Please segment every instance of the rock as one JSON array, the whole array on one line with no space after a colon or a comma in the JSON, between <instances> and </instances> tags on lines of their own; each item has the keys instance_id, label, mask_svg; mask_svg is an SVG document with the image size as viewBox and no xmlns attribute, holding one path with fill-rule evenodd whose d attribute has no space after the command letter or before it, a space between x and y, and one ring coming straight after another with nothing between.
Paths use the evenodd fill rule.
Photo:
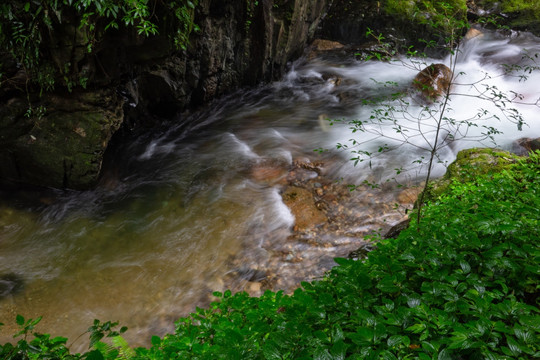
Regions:
<instances>
[{"instance_id":1,"label":"rock","mask_svg":"<svg viewBox=\"0 0 540 360\"><path fill-rule=\"evenodd\" d=\"M256 296L260 294L262 284L259 282L249 282L245 285L245 289L249 292L251 296Z\"/></svg>"},{"instance_id":2,"label":"rock","mask_svg":"<svg viewBox=\"0 0 540 360\"><path fill-rule=\"evenodd\" d=\"M397 238L402 231L408 228L410 223L410 219L408 218L404 220L399 222L393 226L383 235L383 239L388 239L393 238L393 239Z\"/></svg>"},{"instance_id":3,"label":"rock","mask_svg":"<svg viewBox=\"0 0 540 360\"><path fill-rule=\"evenodd\" d=\"M421 102L425 102L430 103L435 101L441 97L441 96L449 91L451 85L453 74L451 70L446 65L438 63L429 65L417 74L412 83L412 88L416 91Z\"/></svg>"},{"instance_id":4,"label":"rock","mask_svg":"<svg viewBox=\"0 0 540 360\"><path fill-rule=\"evenodd\" d=\"M311 43L311 48L316 51L328 51L333 50L340 49L344 47L344 45L336 41L327 40L321 39L316 39Z\"/></svg>"},{"instance_id":5,"label":"rock","mask_svg":"<svg viewBox=\"0 0 540 360\"><path fill-rule=\"evenodd\" d=\"M445 192L454 180L461 182L471 181L480 175L499 172L518 161L519 157L507 151L489 148L473 148L460 151L457 156L456 160L448 167L447 171L443 177L432 181L429 183L424 196L424 202L436 199Z\"/></svg>"},{"instance_id":6,"label":"rock","mask_svg":"<svg viewBox=\"0 0 540 360\"><path fill-rule=\"evenodd\" d=\"M237 268L236 272L239 277L250 282L259 282L264 280L267 276L266 271L246 267L242 267L238 269Z\"/></svg>"},{"instance_id":7,"label":"rock","mask_svg":"<svg viewBox=\"0 0 540 360\"><path fill-rule=\"evenodd\" d=\"M25 88L27 74L18 69L18 60L6 53L0 54L3 77L8 80L0 82L0 101L8 106L0 106L0 179L59 188L88 189L94 186L99 176L104 153L113 134L124 124L125 134L130 135L133 129L153 126L161 120L174 118L184 110L195 107L241 87L279 78L287 68L289 62L299 57L313 36L323 15L327 0L287 1L274 8L272 1L257 2L200 0L194 10L195 21L201 30L191 34L188 48L181 51L175 48L166 29L172 25L165 22L168 7L158 4L152 10L160 33L150 37L139 36L134 28L123 27L105 33L99 24L96 33L105 34L92 44L94 50L91 54L86 51L89 40L75 13L63 14L61 24L52 16L54 32L46 26L42 48L50 50L50 58L41 59L56 73L55 91L40 97L38 87L33 88L28 96L35 111L44 105L45 113L31 120L24 116L29 106L26 94L21 89ZM66 64L71 64L69 76L64 76ZM86 88L79 87L79 77L85 81Z\"/></svg>"},{"instance_id":8,"label":"rock","mask_svg":"<svg viewBox=\"0 0 540 360\"><path fill-rule=\"evenodd\" d=\"M402 191L398 194L397 199L400 204L407 204L414 203L418 197L418 196L421 191L421 187L411 187L413 188L408 188Z\"/></svg>"},{"instance_id":9,"label":"rock","mask_svg":"<svg viewBox=\"0 0 540 360\"><path fill-rule=\"evenodd\" d=\"M474 28L470 28L464 36L465 40L470 40L474 38L481 37L484 35L483 32L478 29Z\"/></svg>"},{"instance_id":10,"label":"rock","mask_svg":"<svg viewBox=\"0 0 540 360\"><path fill-rule=\"evenodd\" d=\"M312 43L308 48L308 52L307 57L309 59L313 59L318 56L324 53L339 50L344 48L344 45L339 42L335 41L320 39L315 39Z\"/></svg>"},{"instance_id":11,"label":"rock","mask_svg":"<svg viewBox=\"0 0 540 360\"><path fill-rule=\"evenodd\" d=\"M540 138L533 139L531 138L521 138L516 141L513 145L513 152L514 152L519 155L526 155L530 152L538 150L540 150Z\"/></svg>"},{"instance_id":12,"label":"rock","mask_svg":"<svg viewBox=\"0 0 540 360\"><path fill-rule=\"evenodd\" d=\"M250 170L250 178L257 182L272 185L284 181L287 173L287 169L284 163L281 163L273 161L265 161L263 162L259 162L252 166Z\"/></svg>"},{"instance_id":13,"label":"rock","mask_svg":"<svg viewBox=\"0 0 540 360\"><path fill-rule=\"evenodd\" d=\"M309 180L317 177L322 174L322 168L323 164L319 162L312 162L307 158L298 158L293 160L292 166L292 170L288 172L287 179L288 183L293 184L297 184L304 183Z\"/></svg>"},{"instance_id":14,"label":"rock","mask_svg":"<svg viewBox=\"0 0 540 360\"><path fill-rule=\"evenodd\" d=\"M2 275L0 277L0 300L8 296L13 295L21 291L24 286L24 282L22 278L18 275L13 273Z\"/></svg>"},{"instance_id":15,"label":"rock","mask_svg":"<svg viewBox=\"0 0 540 360\"><path fill-rule=\"evenodd\" d=\"M367 258L368 253L375 249L376 245L370 242L366 242L368 241L362 243L360 247L350 252L347 257L350 259L354 260L358 260Z\"/></svg>"},{"instance_id":16,"label":"rock","mask_svg":"<svg viewBox=\"0 0 540 360\"><path fill-rule=\"evenodd\" d=\"M282 198L284 202L289 208L295 219L295 228L301 231L312 229L323 224L328 220L325 214L317 208L312 193L306 189L294 186L288 186L282 194Z\"/></svg>"},{"instance_id":17,"label":"rock","mask_svg":"<svg viewBox=\"0 0 540 360\"><path fill-rule=\"evenodd\" d=\"M73 94L68 96L54 95L46 95L43 100L47 105L46 110L38 119L25 117L23 110L28 104L12 107L0 116L0 177L12 181L57 188L86 189L93 187L98 181L105 151L111 138L123 122L123 99L118 96L114 90L98 90L98 91Z\"/></svg>"}]
</instances>

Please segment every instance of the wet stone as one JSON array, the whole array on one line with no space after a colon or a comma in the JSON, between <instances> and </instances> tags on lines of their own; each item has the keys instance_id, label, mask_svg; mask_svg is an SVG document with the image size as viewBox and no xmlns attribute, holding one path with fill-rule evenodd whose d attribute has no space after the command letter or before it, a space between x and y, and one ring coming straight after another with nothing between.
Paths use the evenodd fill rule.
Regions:
<instances>
[{"instance_id":1,"label":"wet stone","mask_svg":"<svg viewBox=\"0 0 540 360\"><path fill-rule=\"evenodd\" d=\"M12 273L0 275L0 299L16 294L23 290L24 284L23 278L19 275Z\"/></svg>"}]
</instances>

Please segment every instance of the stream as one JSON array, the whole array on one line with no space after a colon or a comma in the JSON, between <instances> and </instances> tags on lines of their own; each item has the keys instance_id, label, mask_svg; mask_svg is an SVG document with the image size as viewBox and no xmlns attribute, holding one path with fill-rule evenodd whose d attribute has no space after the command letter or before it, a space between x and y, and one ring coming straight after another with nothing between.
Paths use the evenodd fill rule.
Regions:
<instances>
[{"instance_id":1,"label":"stream","mask_svg":"<svg viewBox=\"0 0 540 360\"><path fill-rule=\"evenodd\" d=\"M422 106L412 103L398 123L405 124L410 113L425 136L412 136L406 145L394 139L392 126L365 133L352 133L347 122L331 122L326 119L367 119L375 108L360 101L382 92L380 84L391 80L397 88L405 91L418 71L413 66L418 62L450 62L430 59L398 62L367 62L339 53L297 61L281 81L234 93L216 101L176 123L157 128L110 150L100 183L94 190L81 192L46 189L0 189L0 282L14 279L23 283L14 291L0 295L0 343L12 341L17 330L14 319L18 313L28 318L44 317L37 330L76 340L96 319L118 321L129 328L125 337L132 346L149 346L150 336L174 331L173 321L214 300L212 291L247 291L255 297L267 289L290 292L302 282L318 278L334 265L333 257L344 257L367 241L364 236L385 231L403 218L415 199L415 188L427 170L413 161L427 155L421 148L435 137L428 129L430 119L421 119ZM450 102L449 118L473 119L481 108L498 115L474 124L497 127L502 133L493 137L500 148L515 149L515 140L525 137L540 137L540 109L534 105L540 96L538 71L528 74L528 80L503 74L503 64L535 65L531 59L523 58L524 51L531 56L540 51L540 39L521 32L506 36L486 33L468 41L461 49L455 70L459 75ZM290 185L307 189L326 213L327 223L299 228L280 194ZM512 95L511 90L523 95L519 102L505 106L518 108L526 122L522 129L499 113L500 109L473 96L478 89L486 89L483 83ZM477 140L485 129L480 126L467 129L466 138L449 142L440 152L433 176L441 176L460 149L478 146L494 146L490 139ZM395 149L354 165L350 149L336 149L336 143L347 144L352 138L373 153L383 144ZM350 193L346 184L366 181L386 184L377 189L365 185ZM72 350L83 351L88 344L86 335L72 343ZM397 177L394 169L405 168Z\"/></svg>"}]
</instances>

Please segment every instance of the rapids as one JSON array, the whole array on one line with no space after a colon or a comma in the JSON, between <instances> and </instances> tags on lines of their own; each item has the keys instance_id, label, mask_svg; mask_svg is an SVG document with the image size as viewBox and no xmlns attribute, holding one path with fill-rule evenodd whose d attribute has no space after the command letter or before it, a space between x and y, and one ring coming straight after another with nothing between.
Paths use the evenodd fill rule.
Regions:
<instances>
[{"instance_id":1,"label":"rapids","mask_svg":"<svg viewBox=\"0 0 540 360\"><path fill-rule=\"evenodd\" d=\"M129 143L121 144L110 151L101 182L94 190L81 192L46 189L1 189L0 212L0 274L14 274L25 281L21 289L0 299L1 343L13 340L15 314L31 317L45 316L37 330L76 339L95 319L119 321L130 328L126 336L131 345L148 345L150 336L172 331L174 320L211 301L212 291L230 288L239 291L244 289L256 295L266 288L290 291L302 281L316 278L333 265L333 256L345 256L362 242L362 235L383 230L402 218L403 213L393 207L397 194L394 188L358 191L351 194L348 204L359 220L348 231L355 236L327 232L323 240L306 235L307 242L292 237L294 218L281 199L282 182L253 177L253 167L269 163L287 171L296 158L322 161L325 179L354 183L392 179L396 168L405 168L398 181L414 185L425 172L425 166L413 166L413 162L426 153L418 149L434 139L424 123L418 125L426 135L412 137L408 145L369 133L352 133L346 121L332 124L325 119L367 119L374 109L360 101L385 91L375 82L393 81L398 89L406 89L417 72L410 62L362 62L349 57L330 57L298 61L281 81L236 93L218 100L175 124L152 130ZM540 110L534 105L540 96L540 73L533 72L527 81L504 75L501 64L532 64L522 57L524 51L533 56L540 51L540 40L531 35L514 33L510 36L488 34L471 40L461 49L456 67L459 77L451 98L448 116L457 119L474 118L479 109L488 109L500 117L477 123L497 127L502 133L493 138L500 147L511 150L515 140L522 137L540 137ZM474 82L479 89L484 82L504 91L515 91L523 95L522 104L508 104L518 108L526 122L522 130L499 114L497 108L474 97ZM461 148L494 145L489 141L470 141L471 136L482 135L482 127L470 129L467 139L453 141L440 151L434 174L439 177ZM382 143L398 147L396 151L383 152L373 160L352 164L350 150L336 149L338 143L347 144L352 137L374 152ZM408 111L415 119L419 118L420 106L411 105ZM74 342L73 349L84 350L85 337ZM382 129L386 137L393 137L391 127ZM450 60L416 59L428 63ZM329 149L321 154L313 151L319 148Z\"/></svg>"}]
</instances>

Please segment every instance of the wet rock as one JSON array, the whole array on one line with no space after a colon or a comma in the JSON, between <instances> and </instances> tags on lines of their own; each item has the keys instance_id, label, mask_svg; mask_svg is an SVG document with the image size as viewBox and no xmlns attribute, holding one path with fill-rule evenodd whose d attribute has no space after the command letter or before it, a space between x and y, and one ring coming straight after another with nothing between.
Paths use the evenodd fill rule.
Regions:
<instances>
[{"instance_id":1,"label":"wet rock","mask_svg":"<svg viewBox=\"0 0 540 360\"><path fill-rule=\"evenodd\" d=\"M288 186L282 194L282 198L284 202L289 208L295 219L295 228L299 230L307 230L323 224L328 220L325 214L317 208L312 194L309 190L295 186Z\"/></svg>"},{"instance_id":2,"label":"wet rock","mask_svg":"<svg viewBox=\"0 0 540 360\"><path fill-rule=\"evenodd\" d=\"M311 40L324 13L326 0L289 1L275 8L270 1L255 3L242 0L226 1L200 0L193 14L200 31L190 35L190 46L184 51L177 51L165 30L152 37L139 36L132 27L106 32L98 26L95 33L104 34L93 46L94 52L88 53L89 38L84 37L88 30L77 26L80 22L75 13L63 15L61 24L52 17L54 31L45 25L42 48L50 50L51 59L41 59L58 71L55 91L42 97L36 87L27 97L22 90L27 83L27 74L18 70L18 61L8 54L0 54L3 72L8 81L0 82L0 102L7 105L0 107L0 179L59 188L87 189L93 187L97 182L105 151L113 134L123 125L121 134L130 137L135 128L140 130L176 116L182 111L198 105L242 87L280 78L290 61L298 58ZM64 75L66 63L71 65L69 76L78 74L86 79L86 89L77 86L66 92ZM167 7L159 4L153 9L157 26L161 29L170 28ZM24 116L31 101L34 110L46 109L45 113L30 119ZM70 83L78 84L77 78L69 78Z\"/></svg>"},{"instance_id":3,"label":"wet rock","mask_svg":"<svg viewBox=\"0 0 540 360\"><path fill-rule=\"evenodd\" d=\"M282 182L285 178L288 170L286 164L281 162L269 161L265 161L263 162L259 162L253 165L250 170L250 178L257 182L271 185Z\"/></svg>"},{"instance_id":4,"label":"wet rock","mask_svg":"<svg viewBox=\"0 0 540 360\"><path fill-rule=\"evenodd\" d=\"M533 151L540 150L540 138L533 139L531 138L521 138L516 141L513 145L512 151L517 154L520 155L527 155L529 152Z\"/></svg>"},{"instance_id":5,"label":"wet rock","mask_svg":"<svg viewBox=\"0 0 540 360\"><path fill-rule=\"evenodd\" d=\"M356 260L363 259L367 258L368 253L375 249L376 245L370 242L363 242L360 247L359 247L355 250L351 251L348 255L348 258L351 259Z\"/></svg>"},{"instance_id":6,"label":"wet rock","mask_svg":"<svg viewBox=\"0 0 540 360\"><path fill-rule=\"evenodd\" d=\"M24 281L23 281L22 277L14 273L8 273L10 274L0 275L0 299L4 298L8 296L13 295L19 292L23 289L24 285Z\"/></svg>"},{"instance_id":7,"label":"wet rock","mask_svg":"<svg viewBox=\"0 0 540 360\"><path fill-rule=\"evenodd\" d=\"M340 50L344 48L344 45L339 42L335 41L320 39L315 39L312 43L308 48L308 52L307 57L308 59L312 59L322 54L332 51Z\"/></svg>"},{"instance_id":8,"label":"wet rock","mask_svg":"<svg viewBox=\"0 0 540 360\"><path fill-rule=\"evenodd\" d=\"M444 94L448 92L450 88L453 75L452 71L445 65L440 63L438 64L431 64L418 73L412 83L412 87L416 94L419 101L429 103L433 102L440 98Z\"/></svg>"},{"instance_id":9,"label":"wet rock","mask_svg":"<svg viewBox=\"0 0 540 360\"><path fill-rule=\"evenodd\" d=\"M239 277L244 280L251 282L258 282L262 281L266 279L267 275L266 271L251 268L243 267L239 268L236 272Z\"/></svg>"},{"instance_id":10,"label":"wet rock","mask_svg":"<svg viewBox=\"0 0 540 360\"><path fill-rule=\"evenodd\" d=\"M46 104L46 110L39 119L24 117L24 110L27 105L9 107L0 110L0 177L12 181L36 185L59 188L84 189L94 186L98 180L105 151L112 136L123 122L123 99L113 90L99 90L92 92L65 95L46 95L43 100Z\"/></svg>"},{"instance_id":11,"label":"wet rock","mask_svg":"<svg viewBox=\"0 0 540 360\"><path fill-rule=\"evenodd\" d=\"M249 292L251 296L256 296L260 294L262 285L260 282L248 282L245 287L245 289Z\"/></svg>"},{"instance_id":12,"label":"wet rock","mask_svg":"<svg viewBox=\"0 0 540 360\"><path fill-rule=\"evenodd\" d=\"M391 227L383 236L384 239L388 239L392 238L395 239L401 232L409 227L410 222L410 218L408 218Z\"/></svg>"},{"instance_id":13,"label":"wet rock","mask_svg":"<svg viewBox=\"0 0 540 360\"><path fill-rule=\"evenodd\" d=\"M483 32L478 29L474 28L470 28L467 32L464 37L465 40L470 40L474 38L481 37L484 35Z\"/></svg>"}]
</instances>

